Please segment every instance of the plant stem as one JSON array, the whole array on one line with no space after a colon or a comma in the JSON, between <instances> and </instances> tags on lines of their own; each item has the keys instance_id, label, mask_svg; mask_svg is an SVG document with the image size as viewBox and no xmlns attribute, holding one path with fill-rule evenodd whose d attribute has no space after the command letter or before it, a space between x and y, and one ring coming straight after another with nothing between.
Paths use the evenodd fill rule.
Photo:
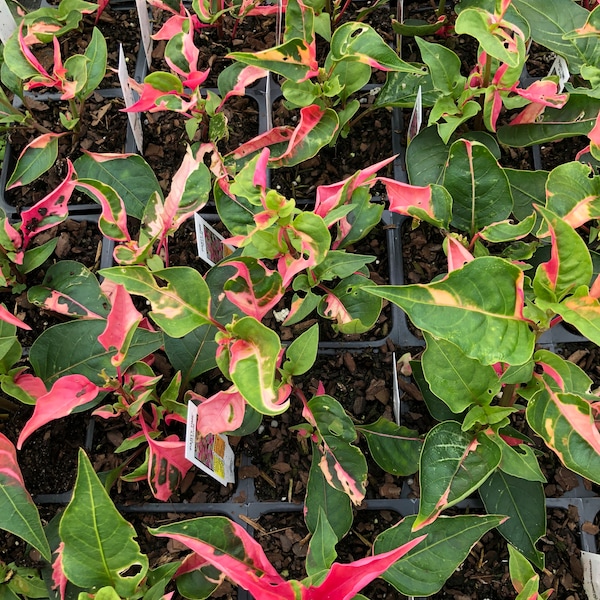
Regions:
<instances>
[{"instance_id":1,"label":"plant stem","mask_svg":"<svg viewBox=\"0 0 600 600\"><path fill-rule=\"evenodd\" d=\"M515 400L515 396L516 384L506 384L503 389L499 403L500 406L509 407L513 407Z\"/></svg>"},{"instance_id":2,"label":"plant stem","mask_svg":"<svg viewBox=\"0 0 600 600\"><path fill-rule=\"evenodd\" d=\"M438 8L436 12L436 15L438 18L445 14L445 0L440 0L439 3Z\"/></svg>"}]
</instances>

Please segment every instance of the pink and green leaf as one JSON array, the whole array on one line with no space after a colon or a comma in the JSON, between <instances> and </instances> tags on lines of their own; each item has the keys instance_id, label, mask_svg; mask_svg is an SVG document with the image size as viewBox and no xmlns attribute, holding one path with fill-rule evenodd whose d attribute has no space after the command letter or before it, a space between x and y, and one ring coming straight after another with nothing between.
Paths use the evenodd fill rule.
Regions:
<instances>
[{"instance_id":1,"label":"pink and green leaf","mask_svg":"<svg viewBox=\"0 0 600 600\"><path fill-rule=\"evenodd\" d=\"M70 414L77 408L94 400L100 392L100 388L91 382L83 375L74 374L62 377L55 382L50 391L37 398L33 414L22 429L17 444L19 450L27 438L39 428L53 420L61 418Z\"/></svg>"},{"instance_id":2,"label":"pink and green leaf","mask_svg":"<svg viewBox=\"0 0 600 600\"><path fill-rule=\"evenodd\" d=\"M430 524L446 509L458 503L479 487L499 465L501 458L501 451L484 431L474 434L462 431L460 423L453 421L445 421L436 426L427 434L421 456L420 462L421 500L418 515L413 525L414 532ZM440 448L444 449L443 453L438 452Z\"/></svg>"},{"instance_id":3,"label":"pink and green leaf","mask_svg":"<svg viewBox=\"0 0 600 600\"><path fill-rule=\"evenodd\" d=\"M356 597L357 593L378 577L424 540L428 537L422 534L392 550L360 559L348 564L334 563L321 584L315 587L311 586L302 592L302 600L321 600L325 598L336 598L340 600L351 600Z\"/></svg>"},{"instance_id":4,"label":"pink and green leaf","mask_svg":"<svg viewBox=\"0 0 600 600\"><path fill-rule=\"evenodd\" d=\"M110 267L101 271L101 275L118 284L122 284L129 293L142 296L151 302L152 310L148 315L171 337L182 337L200 325L210 324L210 293L206 282L196 270L188 267L173 267L153 272L142 266Z\"/></svg>"},{"instance_id":5,"label":"pink and green leaf","mask_svg":"<svg viewBox=\"0 0 600 600\"><path fill-rule=\"evenodd\" d=\"M159 500L166 502L179 488L184 477L193 465L185 457L185 442L180 440L174 433L163 440L154 440L142 415L140 422L149 447L148 468L148 482L154 496Z\"/></svg>"},{"instance_id":6,"label":"pink and green leaf","mask_svg":"<svg viewBox=\"0 0 600 600\"><path fill-rule=\"evenodd\" d=\"M319 464L326 480L331 486L347 494L350 499L355 505L359 505L362 501L366 492L367 467L366 460L359 448L352 444L357 438L356 430L352 421L347 415L341 405L333 397L326 395L319 395L310 400L303 414L317 429L319 434L319 449L321 456Z\"/></svg>"},{"instance_id":7,"label":"pink and green leaf","mask_svg":"<svg viewBox=\"0 0 600 600\"><path fill-rule=\"evenodd\" d=\"M228 300L240 308L245 315L253 317L260 322L270 310L275 307L283 296L284 290L282 283L282 278L279 272L267 268L262 261L246 257L240 257L239 259L228 261L226 264L235 268L237 272L228 279L223 289Z\"/></svg>"},{"instance_id":8,"label":"pink and green leaf","mask_svg":"<svg viewBox=\"0 0 600 600\"><path fill-rule=\"evenodd\" d=\"M102 233L110 239L121 242L127 242L131 240L127 226L127 215L124 203L123 201L113 188L99 181L90 179L83 179L79 178L77 182L78 187L82 187L94 198L98 201L102 208L102 213L99 219L99 227Z\"/></svg>"},{"instance_id":9,"label":"pink and green leaf","mask_svg":"<svg viewBox=\"0 0 600 600\"><path fill-rule=\"evenodd\" d=\"M58 138L67 134L63 133L54 133L50 132L39 136L32 141L24 148L19 157L15 168L6 186L6 190L19 186L27 185L44 173L55 164L58 154Z\"/></svg>"},{"instance_id":10,"label":"pink and green leaf","mask_svg":"<svg viewBox=\"0 0 600 600\"><path fill-rule=\"evenodd\" d=\"M559 302L581 285L589 286L593 271L591 258L584 241L571 226L552 212L537 205L536 209L541 213L547 226L551 241L551 256L550 260L540 265L536 271L533 283L534 291L539 299L550 302Z\"/></svg>"},{"instance_id":11,"label":"pink and green leaf","mask_svg":"<svg viewBox=\"0 0 600 600\"><path fill-rule=\"evenodd\" d=\"M275 378L281 351L281 345L278 334L251 317L243 317L228 327L229 335L218 333L217 340L221 347L217 355L217 361L224 371L229 371L229 376L239 391L250 405L262 414L274 415L283 413L289 406L285 386L278 386Z\"/></svg>"},{"instance_id":12,"label":"pink and green leaf","mask_svg":"<svg viewBox=\"0 0 600 600\"><path fill-rule=\"evenodd\" d=\"M72 162L67 159L68 167L67 173L65 179L55 188L33 206L21 213L21 218L22 222L20 229L23 239L23 249L27 246L30 240L36 235L64 221L68 216L68 208L67 204L77 184L76 180L72 178L74 171Z\"/></svg>"},{"instance_id":13,"label":"pink and green leaf","mask_svg":"<svg viewBox=\"0 0 600 600\"><path fill-rule=\"evenodd\" d=\"M378 178L378 180L386 186L391 211L400 214L424 220L438 227L447 228L452 217L452 198L444 187L434 184L426 186L415 186L387 178Z\"/></svg>"},{"instance_id":14,"label":"pink and green leaf","mask_svg":"<svg viewBox=\"0 0 600 600\"><path fill-rule=\"evenodd\" d=\"M45 536L37 508L30 495L25 488L23 477L17 461L16 451L14 445L4 434L0 433L0 529L7 531L19 537L39 551L43 558L50 563L51 553L48 542Z\"/></svg>"},{"instance_id":15,"label":"pink and green leaf","mask_svg":"<svg viewBox=\"0 0 600 600\"><path fill-rule=\"evenodd\" d=\"M281 154L277 155L272 154L269 163L273 168L296 165L316 155L318 151L331 141L339 126L339 120L336 112L329 108L323 109L316 104L300 109L300 121L291 136L287 147Z\"/></svg>"},{"instance_id":16,"label":"pink and green leaf","mask_svg":"<svg viewBox=\"0 0 600 600\"><path fill-rule=\"evenodd\" d=\"M546 208L576 229L591 220L600 218L600 176L594 176L591 167L582 163L573 161L558 166L550 172L546 185Z\"/></svg>"},{"instance_id":17,"label":"pink and green leaf","mask_svg":"<svg viewBox=\"0 0 600 600\"><path fill-rule=\"evenodd\" d=\"M304 39L293 38L278 46L253 53L247 52L235 52L228 54L226 58L232 59L247 65L258 67L278 74L288 79L298 82L304 81L318 74L318 66L315 45L307 43Z\"/></svg>"},{"instance_id":18,"label":"pink and green leaf","mask_svg":"<svg viewBox=\"0 0 600 600\"><path fill-rule=\"evenodd\" d=\"M480 257L466 264L462 268L451 273L444 280L428 284L364 287L365 291L387 299L404 309L416 326L438 338L446 339L460 348L468 356L488 365L503 362L517 365L525 363L530 357L535 343L535 336L523 314L524 303L523 272L516 266L498 257ZM455 322L461 322L461 327L457 330Z\"/></svg>"},{"instance_id":19,"label":"pink and green leaf","mask_svg":"<svg viewBox=\"0 0 600 600\"><path fill-rule=\"evenodd\" d=\"M261 600L297 600L297 596L291 583L285 581L268 560L261 546L241 526L227 518L218 516L214 517L203 517L159 527L149 531L157 537L166 537L182 543L222 572L230 579Z\"/></svg>"},{"instance_id":20,"label":"pink and green leaf","mask_svg":"<svg viewBox=\"0 0 600 600\"><path fill-rule=\"evenodd\" d=\"M574 393L558 391L550 386L543 376L536 376L541 384L541 391L528 401L526 412L527 420L532 428L557 455L566 467L595 482L600 481L600 434L595 423L593 406L589 401Z\"/></svg>"}]
</instances>

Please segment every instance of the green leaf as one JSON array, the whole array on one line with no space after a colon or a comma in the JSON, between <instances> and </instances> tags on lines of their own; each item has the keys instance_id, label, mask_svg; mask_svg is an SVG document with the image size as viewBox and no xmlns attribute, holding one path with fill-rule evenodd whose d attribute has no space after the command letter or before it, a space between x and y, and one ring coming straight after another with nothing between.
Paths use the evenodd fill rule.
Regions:
<instances>
[{"instance_id":1,"label":"green leaf","mask_svg":"<svg viewBox=\"0 0 600 600\"><path fill-rule=\"evenodd\" d=\"M418 36L415 40L419 47L423 62L425 62L429 68L434 88L447 95L454 96L458 96L463 91L466 79L460 74L461 63L460 58L451 50L441 44L428 42Z\"/></svg>"},{"instance_id":2,"label":"green leaf","mask_svg":"<svg viewBox=\"0 0 600 600\"><path fill-rule=\"evenodd\" d=\"M67 322L53 326L43 332L35 341L30 350L30 362L37 376L41 377L48 386L64 375L80 373L97 385L104 386L105 380L100 375L103 371L110 377L116 377L116 370L109 361L116 351L107 352L97 340L106 327L106 320L90 319ZM120 367L124 370L137 361L143 359L163 345L163 337L161 333L138 329L134 333L125 361ZM57 347L62 350L57 353Z\"/></svg>"},{"instance_id":3,"label":"green leaf","mask_svg":"<svg viewBox=\"0 0 600 600\"><path fill-rule=\"evenodd\" d=\"M164 335L165 351L174 369L182 372L182 381L184 385L191 380L215 367L216 363L215 356L217 349L217 344L214 338L217 330L213 325L202 325L179 339Z\"/></svg>"},{"instance_id":4,"label":"green leaf","mask_svg":"<svg viewBox=\"0 0 600 600\"><path fill-rule=\"evenodd\" d=\"M498 257L480 257L466 264L463 268L453 271L443 280L435 283L400 286L380 286L362 288L373 294L390 300L405 310L416 326L438 338L447 340L459 347L465 355L488 365L501 362L517 365L525 363L532 355L535 337L520 312L521 285L523 274L518 267Z\"/></svg>"},{"instance_id":5,"label":"green leaf","mask_svg":"<svg viewBox=\"0 0 600 600\"><path fill-rule=\"evenodd\" d=\"M337 555L335 547L339 539L329 523L327 516L322 507L318 507L317 526L310 540L306 560L306 572L309 577L312 577L329 570Z\"/></svg>"},{"instance_id":6,"label":"green leaf","mask_svg":"<svg viewBox=\"0 0 600 600\"><path fill-rule=\"evenodd\" d=\"M154 193L158 193L161 199L163 198L162 190L152 169L140 155L126 154L108 158L93 154L84 154L75 161L74 166L80 178L97 180L111 187L121 198L125 205L127 214L141 220L143 216L144 209L149 199Z\"/></svg>"},{"instance_id":7,"label":"green leaf","mask_svg":"<svg viewBox=\"0 0 600 600\"><path fill-rule=\"evenodd\" d=\"M47 562L51 561L51 551L43 529L37 507L25 487L21 471L18 465L15 447L5 435L0 432L0 463L2 467L0 471L0 529L7 531L17 536L37 549Z\"/></svg>"},{"instance_id":8,"label":"green leaf","mask_svg":"<svg viewBox=\"0 0 600 600\"><path fill-rule=\"evenodd\" d=\"M418 433L403 426L399 426L381 416L374 424L356 426L358 431L365 436L371 454L376 463L387 472L399 476L407 476L415 473L419 466L419 458L423 443Z\"/></svg>"},{"instance_id":9,"label":"green leaf","mask_svg":"<svg viewBox=\"0 0 600 600\"><path fill-rule=\"evenodd\" d=\"M424 332L424 336L427 345L422 357L423 372L432 392L446 403L454 413L460 413L472 405L489 405L502 386L493 367L489 365L483 365L478 360L469 358L454 344L443 339L438 339Z\"/></svg>"},{"instance_id":10,"label":"green leaf","mask_svg":"<svg viewBox=\"0 0 600 600\"><path fill-rule=\"evenodd\" d=\"M406 153L406 163L409 180L412 185L422 186L426 186L434 183L438 185L442 181L445 165L448 158L449 146L442 141L436 126L431 126L421 130L413 139L408 146Z\"/></svg>"},{"instance_id":11,"label":"green leaf","mask_svg":"<svg viewBox=\"0 0 600 600\"><path fill-rule=\"evenodd\" d=\"M461 11L456 21L455 28L457 34L467 34L477 39L482 48L487 54L512 67L517 67L523 63L525 59L525 44L524 39L518 33L514 35L513 40L518 45L518 52L512 51L505 46L505 41L501 35L493 35L497 25L497 21L492 14L485 10L480 8L469 8Z\"/></svg>"},{"instance_id":12,"label":"green leaf","mask_svg":"<svg viewBox=\"0 0 600 600\"><path fill-rule=\"evenodd\" d=\"M59 238L55 238L39 246L28 249L24 255L22 266L18 268L20 272L27 274L41 266L53 253L57 245Z\"/></svg>"},{"instance_id":13,"label":"green leaf","mask_svg":"<svg viewBox=\"0 0 600 600\"><path fill-rule=\"evenodd\" d=\"M482 143L459 140L452 144L444 174L443 185L453 198L453 214L452 225L473 235L484 226L506 219L510 215L513 205L509 181L493 154Z\"/></svg>"},{"instance_id":14,"label":"green leaf","mask_svg":"<svg viewBox=\"0 0 600 600\"><path fill-rule=\"evenodd\" d=\"M288 346L285 353L286 361L283 366L283 370L291 376L297 376L306 373L313 365L316 359L318 349L319 335L319 325L315 324L305 331Z\"/></svg>"},{"instance_id":15,"label":"green leaf","mask_svg":"<svg viewBox=\"0 0 600 600\"><path fill-rule=\"evenodd\" d=\"M53 166L56 162L58 154L58 139L61 135L53 134L45 134L36 139L41 143L33 143L29 144L22 156L18 158L15 169L6 185L6 190L14 186L22 186L31 183ZM44 143L40 142L44 139Z\"/></svg>"},{"instance_id":16,"label":"green leaf","mask_svg":"<svg viewBox=\"0 0 600 600\"><path fill-rule=\"evenodd\" d=\"M107 46L106 41L100 30L94 27L91 39L83 55L88 59L86 66L86 83L82 90L78 93L78 97L85 99L88 97L98 88L106 73L107 59Z\"/></svg>"},{"instance_id":17,"label":"green leaf","mask_svg":"<svg viewBox=\"0 0 600 600\"><path fill-rule=\"evenodd\" d=\"M500 448L502 452L502 459L499 467L504 473L530 481L537 482L546 483L546 479L541 471L537 456L531 447L525 444L521 444L518 446L511 446L498 435L493 438Z\"/></svg>"},{"instance_id":18,"label":"green leaf","mask_svg":"<svg viewBox=\"0 0 600 600\"><path fill-rule=\"evenodd\" d=\"M62 567L68 580L76 586L86 589L96 589L106 586L114 587L117 593L122 597L128 597L133 595L145 576L148 569L148 558L140 552L139 545L134 540L136 533L132 525L125 520L116 509L94 471L90 462L84 452L80 448L79 455L78 473L71 501L65 510L59 526L60 537L64 545L62 555ZM130 569L134 569L138 572L134 575L124 574Z\"/></svg>"},{"instance_id":19,"label":"green leaf","mask_svg":"<svg viewBox=\"0 0 600 600\"><path fill-rule=\"evenodd\" d=\"M423 73L422 69L409 64L400 59L397 54L381 37L372 27L364 23L350 22L339 26L333 34L330 47L330 55L333 62L345 60L361 62L380 69L417 73Z\"/></svg>"},{"instance_id":20,"label":"green leaf","mask_svg":"<svg viewBox=\"0 0 600 600\"><path fill-rule=\"evenodd\" d=\"M569 64L570 73L578 74L584 64L597 65L600 60L600 47L597 42L597 38L570 38L566 35L584 25L589 14L589 11L577 4L566 0L549 0L541 3L536 0L513 0L513 5L529 23L533 40L552 51L564 57Z\"/></svg>"},{"instance_id":21,"label":"green leaf","mask_svg":"<svg viewBox=\"0 0 600 600\"><path fill-rule=\"evenodd\" d=\"M540 117L533 123L500 126L497 131L498 141L502 144L515 147L524 147L560 139L588 134L594 126L600 107L600 100L581 93L571 93L567 102L562 108L546 108ZM574 3L569 3L575 7Z\"/></svg>"},{"instance_id":22,"label":"green leaf","mask_svg":"<svg viewBox=\"0 0 600 600\"><path fill-rule=\"evenodd\" d=\"M350 498L347 494L329 485L319 465L320 454L313 442L312 447L312 458L306 490L304 518L308 529L311 533L315 532L318 526L318 520L320 509L324 510L327 516L329 525L333 530L338 540L342 539L351 528L353 517Z\"/></svg>"},{"instance_id":23,"label":"green leaf","mask_svg":"<svg viewBox=\"0 0 600 600\"><path fill-rule=\"evenodd\" d=\"M437 425L427 434L421 455L420 464L421 501L417 518L414 525L415 531L433 522L442 511L458 503L474 491L489 477L499 464L501 459L500 449L485 432L474 434L462 431L460 424L454 421L447 421Z\"/></svg>"},{"instance_id":24,"label":"green leaf","mask_svg":"<svg viewBox=\"0 0 600 600\"><path fill-rule=\"evenodd\" d=\"M494 243L504 243L526 237L533 229L536 222L536 218L535 214L531 214L520 222L516 224L509 220L502 221L486 226L479 232L482 239Z\"/></svg>"},{"instance_id":25,"label":"green leaf","mask_svg":"<svg viewBox=\"0 0 600 600\"><path fill-rule=\"evenodd\" d=\"M544 554L536 549L535 545L539 538L546 533L546 509L544 492L542 483L525 480L497 470L481 486L479 491L487 512L506 514L510 519L498 526L498 531L513 545L539 568L544 569Z\"/></svg>"},{"instance_id":26,"label":"green leaf","mask_svg":"<svg viewBox=\"0 0 600 600\"><path fill-rule=\"evenodd\" d=\"M210 323L209 311L210 299L210 292L206 283L198 271L189 267L172 267L152 272L146 266L126 266L103 269L99 274L124 286L129 293L145 297L152 304L152 310L148 315L171 337L182 337L202 325Z\"/></svg>"},{"instance_id":27,"label":"green leaf","mask_svg":"<svg viewBox=\"0 0 600 600\"><path fill-rule=\"evenodd\" d=\"M416 533L414 529L416 516L412 515L405 518L396 525L380 534L375 540L373 550L375 554L386 552L422 534L427 536L418 546L397 562L383 574L382 578L391 584L404 595L429 597L439 591L447 580L467 557L474 544L487 532L501 523L504 517L496 515L467 515L448 517L442 516Z\"/></svg>"}]
</instances>

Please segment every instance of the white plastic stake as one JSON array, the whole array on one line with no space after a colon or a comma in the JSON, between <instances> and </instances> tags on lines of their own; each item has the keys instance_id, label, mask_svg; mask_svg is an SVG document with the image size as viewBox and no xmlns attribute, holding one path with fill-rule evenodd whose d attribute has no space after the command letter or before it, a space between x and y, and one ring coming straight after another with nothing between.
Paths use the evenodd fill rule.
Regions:
<instances>
[{"instance_id":1,"label":"white plastic stake","mask_svg":"<svg viewBox=\"0 0 600 600\"><path fill-rule=\"evenodd\" d=\"M9 38L17 28L16 22L11 12L6 0L0 0L0 40L5 44Z\"/></svg>"},{"instance_id":2,"label":"white plastic stake","mask_svg":"<svg viewBox=\"0 0 600 600\"><path fill-rule=\"evenodd\" d=\"M583 586L589 600L600 600L600 555L591 552L581 551L581 560L583 568Z\"/></svg>"},{"instance_id":3,"label":"white plastic stake","mask_svg":"<svg viewBox=\"0 0 600 600\"><path fill-rule=\"evenodd\" d=\"M136 0L137 11L139 19L141 38L148 68L151 66L153 45L151 35L151 30L146 0Z\"/></svg>"},{"instance_id":4,"label":"white plastic stake","mask_svg":"<svg viewBox=\"0 0 600 600\"><path fill-rule=\"evenodd\" d=\"M407 138L408 143L418 134L421 128L422 124L422 88L420 85L419 87L408 127Z\"/></svg>"},{"instance_id":5,"label":"white plastic stake","mask_svg":"<svg viewBox=\"0 0 600 600\"><path fill-rule=\"evenodd\" d=\"M118 75L126 107L128 108L135 103L134 93L129 83L129 76L122 45L120 45L119 54L119 58ZM128 114L129 121L134 137L136 145L140 154L143 154L143 136L140 113L130 112Z\"/></svg>"},{"instance_id":6,"label":"white plastic stake","mask_svg":"<svg viewBox=\"0 0 600 600\"><path fill-rule=\"evenodd\" d=\"M560 56L556 56L556 57L552 64L548 73L548 75L556 74L559 79L559 93L563 91L565 85L568 81L570 77L569 69L567 63L564 58Z\"/></svg>"},{"instance_id":7,"label":"white plastic stake","mask_svg":"<svg viewBox=\"0 0 600 600\"><path fill-rule=\"evenodd\" d=\"M400 426L401 424L401 413L400 398L398 380L398 374L396 356L395 352L392 353L393 373L393 408L395 420L397 425Z\"/></svg>"}]
</instances>

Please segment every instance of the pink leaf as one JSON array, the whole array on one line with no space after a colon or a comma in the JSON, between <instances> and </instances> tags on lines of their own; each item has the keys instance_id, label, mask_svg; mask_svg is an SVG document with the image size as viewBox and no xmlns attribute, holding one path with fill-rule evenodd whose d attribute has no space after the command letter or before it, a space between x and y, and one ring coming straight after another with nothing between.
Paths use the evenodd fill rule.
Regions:
<instances>
[{"instance_id":1,"label":"pink leaf","mask_svg":"<svg viewBox=\"0 0 600 600\"><path fill-rule=\"evenodd\" d=\"M20 23L18 38L19 36L19 43L20 49L28 63L45 79L46 79L52 83L52 79L48 73L37 59L31 50L25 42L23 35L24 20Z\"/></svg>"},{"instance_id":2,"label":"pink leaf","mask_svg":"<svg viewBox=\"0 0 600 600\"><path fill-rule=\"evenodd\" d=\"M472 255L457 239L452 236L447 236L448 250L448 273L461 268L465 264L475 259Z\"/></svg>"},{"instance_id":3,"label":"pink leaf","mask_svg":"<svg viewBox=\"0 0 600 600\"><path fill-rule=\"evenodd\" d=\"M48 392L42 379L31 374L25 373L19 373L14 379L13 383L24 391L34 402Z\"/></svg>"},{"instance_id":4,"label":"pink leaf","mask_svg":"<svg viewBox=\"0 0 600 600\"><path fill-rule=\"evenodd\" d=\"M390 210L406 216L414 216L409 210L412 207L418 207L433 218L435 218L432 202L432 191L430 186L415 186L387 178L378 178L378 181L384 184L386 188L390 205Z\"/></svg>"},{"instance_id":5,"label":"pink leaf","mask_svg":"<svg viewBox=\"0 0 600 600\"><path fill-rule=\"evenodd\" d=\"M364 558L348 564L334 563L320 586L308 588L302 595L302 600L350 600L367 585L385 571L428 536L424 535L418 537L395 549L384 553Z\"/></svg>"},{"instance_id":6,"label":"pink leaf","mask_svg":"<svg viewBox=\"0 0 600 600\"><path fill-rule=\"evenodd\" d=\"M95 22L97 25L101 15L104 11L108 5L110 0L98 0L98 6Z\"/></svg>"},{"instance_id":7,"label":"pink leaf","mask_svg":"<svg viewBox=\"0 0 600 600\"><path fill-rule=\"evenodd\" d=\"M318 186L316 194L316 202L314 212L324 218L334 208L346 202L351 199L352 195L356 189L367 182L379 170L394 160L397 156L394 156L361 170L343 181L327 185ZM374 179L371 184L375 183Z\"/></svg>"},{"instance_id":8,"label":"pink leaf","mask_svg":"<svg viewBox=\"0 0 600 600\"><path fill-rule=\"evenodd\" d=\"M107 319L107 324L105 330L97 339L107 351L113 349L117 349L117 354L111 358L111 362L115 367L120 366L125 358L132 337L138 325L142 319L142 315L137 311L129 294L122 285L118 284L116 288L112 301L112 307Z\"/></svg>"},{"instance_id":9,"label":"pink leaf","mask_svg":"<svg viewBox=\"0 0 600 600\"><path fill-rule=\"evenodd\" d=\"M254 153L268 146L280 143L289 142L293 135L294 129L289 126L282 126L272 128L264 133L258 135L247 142L241 145L234 151L226 156L238 160Z\"/></svg>"},{"instance_id":10,"label":"pink leaf","mask_svg":"<svg viewBox=\"0 0 600 600\"><path fill-rule=\"evenodd\" d=\"M325 301L327 306L324 311L324 315L336 321L341 324L352 322L352 317L344 305L335 294L329 293L325 297Z\"/></svg>"},{"instance_id":11,"label":"pink leaf","mask_svg":"<svg viewBox=\"0 0 600 600\"><path fill-rule=\"evenodd\" d=\"M253 185L259 187L265 192L267 185L267 170L270 153L269 148L264 148L261 153L259 158L257 162L253 180Z\"/></svg>"},{"instance_id":12,"label":"pink leaf","mask_svg":"<svg viewBox=\"0 0 600 600\"><path fill-rule=\"evenodd\" d=\"M183 23L189 20L189 17L184 15L173 15L166 21L158 32L151 37L155 40L170 40L175 35L183 30ZM163 7L167 7L166 3ZM168 10L171 10L169 6Z\"/></svg>"},{"instance_id":13,"label":"pink leaf","mask_svg":"<svg viewBox=\"0 0 600 600\"><path fill-rule=\"evenodd\" d=\"M61 541L57 550L56 551L57 556L52 565L52 578L53 584L52 589L59 590L61 600L65 600L66 587L68 583L68 580L64 572L62 564L62 556L64 549L64 542Z\"/></svg>"},{"instance_id":14,"label":"pink leaf","mask_svg":"<svg viewBox=\"0 0 600 600\"><path fill-rule=\"evenodd\" d=\"M25 485L21 470L18 464L15 448L13 444L5 435L0 432L0 473L4 475L9 479L12 480L25 491Z\"/></svg>"},{"instance_id":15,"label":"pink leaf","mask_svg":"<svg viewBox=\"0 0 600 600\"><path fill-rule=\"evenodd\" d=\"M211 434L217 434L232 431L240 427L243 421L245 411L246 401L235 386L233 385L226 390L220 391L208 398L206 398L193 392L186 393L186 398L200 402L196 429L203 438Z\"/></svg>"},{"instance_id":16,"label":"pink leaf","mask_svg":"<svg viewBox=\"0 0 600 600\"><path fill-rule=\"evenodd\" d=\"M8 323L25 330L31 330L31 327L12 314L3 304L0 304L0 320Z\"/></svg>"},{"instance_id":17,"label":"pink leaf","mask_svg":"<svg viewBox=\"0 0 600 600\"><path fill-rule=\"evenodd\" d=\"M54 383L51 390L38 398L32 416L22 429L17 444L17 449L21 448L25 440L35 431L51 421L68 415L76 408L94 400L101 389L82 375L75 374L62 377Z\"/></svg>"},{"instance_id":18,"label":"pink leaf","mask_svg":"<svg viewBox=\"0 0 600 600\"><path fill-rule=\"evenodd\" d=\"M178 439L176 435L171 435L162 441L152 439L148 426L142 416L140 420L142 429L148 443L149 452L148 482L155 497L162 501L168 501L172 494L176 491L182 479L193 465L185 457L185 442Z\"/></svg>"},{"instance_id":19,"label":"pink leaf","mask_svg":"<svg viewBox=\"0 0 600 600\"><path fill-rule=\"evenodd\" d=\"M67 205L73 191L77 185L77 181L72 178L74 171L73 165L69 159L67 159L68 170L65 179L52 191L46 196L30 208L21 213L22 224L20 228L23 238L23 249L25 249L31 239L36 235L64 221L68 215L68 209Z\"/></svg>"},{"instance_id":20,"label":"pink leaf","mask_svg":"<svg viewBox=\"0 0 600 600\"><path fill-rule=\"evenodd\" d=\"M515 86L512 91L535 104L557 108L562 108L569 98L569 94L557 94L558 86L556 82L549 80L539 80L532 83L527 89L522 89Z\"/></svg>"}]
</instances>

